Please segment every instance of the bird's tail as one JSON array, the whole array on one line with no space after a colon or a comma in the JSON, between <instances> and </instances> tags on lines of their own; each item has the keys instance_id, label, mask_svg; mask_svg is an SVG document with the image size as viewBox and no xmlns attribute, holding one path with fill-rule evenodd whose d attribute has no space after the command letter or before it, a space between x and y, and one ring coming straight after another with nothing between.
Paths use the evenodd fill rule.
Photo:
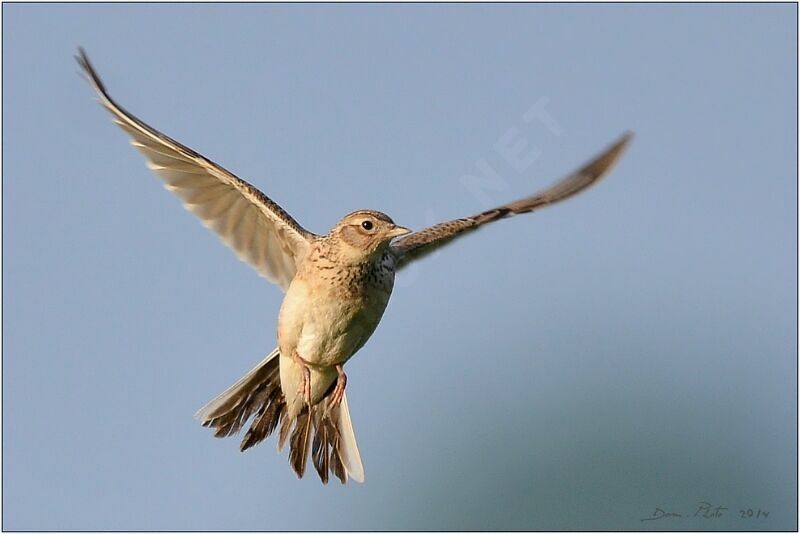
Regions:
<instances>
[{"instance_id":1,"label":"bird's tail","mask_svg":"<svg viewBox=\"0 0 800 534\"><path fill-rule=\"evenodd\" d=\"M339 405L333 408L328 407L327 395L309 410L306 405L293 421L286 417L282 422L278 440L278 449L282 449L288 439L290 447L289 462L299 477L303 476L308 454L310 448L313 463L323 483L327 483L330 471L344 484L349 477L358 482L364 482L364 472L350 416L345 392Z\"/></svg>"},{"instance_id":2,"label":"bird's tail","mask_svg":"<svg viewBox=\"0 0 800 534\"><path fill-rule=\"evenodd\" d=\"M330 471L344 484L349 477L358 482L364 481L363 469L349 413L346 394L339 405L333 408L328 408L327 395L309 410L306 405L294 418L289 415L280 380L278 348L242 378L198 411L195 416L204 426L214 428L214 437L226 437L237 433L252 416L253 420L239 447L243 451L264 440L280 425L278 449L282 449L288 438L290 446L289 461L299 478L304 475L309 449L312 454L312 461L322 481L327 484Z\"/></svg>"}]
</instances>

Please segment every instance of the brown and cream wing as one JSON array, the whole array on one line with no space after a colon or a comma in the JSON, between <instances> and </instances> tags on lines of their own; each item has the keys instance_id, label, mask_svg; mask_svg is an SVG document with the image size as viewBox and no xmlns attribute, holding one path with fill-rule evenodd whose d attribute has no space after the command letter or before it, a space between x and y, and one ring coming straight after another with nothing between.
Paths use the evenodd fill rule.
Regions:
<instances>
[{"instance_id":1,"label":"brown and cream wing","mask_svg":"<svg viewBox=\"0 0 800 534\"><path fill-rule=\"evenodd\" d=\"M241 259L251 265L263 276L286 289L296 273L296 264L306 253L310 242L317 236L303 228L277 204L257 189L220 166L141 121L116 103L109 95L82 48L77 59L97 93L104 107L113 114L115 123L131 136L131 144L146 156L149 167L164 180L166 188L177 195L187 209L199 217L205 226L215 231L226 244L234 250Z\"/></svg>"},{"instance_id":2,"label":"brown and cream wing","mask_svg":"<svg viewBox=\"0 0 800 534\"><path fill-rule=\"evenodd\" d=\"M403 237L397 240L390 247L396 258L396 270L412 261L428 254L457 238L475 230L485 224L516 215L531 212L539 208L567 199L594 184L607 172L618 159L632 138L632 134L628 131L602 153L578 170L547 188L528 197L483 212L469 217L441 223Z\"/></svg>"}]
</instances>

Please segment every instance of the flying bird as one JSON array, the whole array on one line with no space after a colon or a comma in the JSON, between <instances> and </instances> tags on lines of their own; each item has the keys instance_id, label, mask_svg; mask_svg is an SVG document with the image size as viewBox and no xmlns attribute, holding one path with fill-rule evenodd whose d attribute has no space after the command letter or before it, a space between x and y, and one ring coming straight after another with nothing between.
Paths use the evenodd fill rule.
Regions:
<instances>
[{"instance_id":1,"label":"flying bird","mask_svg":"<svg viewBox=\"0 0 800 534\"><path fill-rule=\"evenodd\" d=\"M116 124L130 136L132 145L145 155L147 164L182 201L185 207L216 233L246 263L285 291L277 322L277 347L247 374L199 410L195 417L218 437L232 436L252 420L239 448L243 451L268 438L276 429L279 452L289 442L289 462L299 478L304 475L309 451L321 481L327 483L331 473L344 484L349 478L363 483L364 472L349 412L346 391L345 363L364 345L379 324L392 292L396 272L419 258L487 224L541 208L568 198L596 183L618 159L632 137L629 131L580 169L531 196L467 217L438 224L415 232L396 224L388 215L368 208L347 214L324 235L313 234L258 189L217 164L141 121L113 100L82 48L76 59Z\"/></svg>"}]
</instances>

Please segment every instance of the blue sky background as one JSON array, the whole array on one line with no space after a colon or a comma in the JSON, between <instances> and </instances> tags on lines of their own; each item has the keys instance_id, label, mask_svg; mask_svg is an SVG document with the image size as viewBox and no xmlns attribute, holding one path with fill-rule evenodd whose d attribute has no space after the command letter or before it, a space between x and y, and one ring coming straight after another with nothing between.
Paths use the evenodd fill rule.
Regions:
<instances>
[{"instance_id":1,"label":"blue sky background","mask_svg":"<svg viewBox=\"0 0 800 534\"><path fill-rule=\"evenodd\" d=\"M796 142L796 5L39 5L3 4L3 528L12 529L796 529ZM257 363L275 344L275 318L283 295L227 250L167 193L95 100L71 56L84 45L118 102L146 121L251 181L313 231L322 233L353 208L376 208L411 228L467 214L531 193L585 161L627 129L636 131L635 143L606 181L568 203L489 227L402 273L381 327L348 367L350 402L368 483L322 487L314 475L298 481L271 441L241 455L236 439L216 440L192 419L193 412ZM530 165L514 167L495 147L501 139L521 139L540 155ZM719 519L692 518L700 500L728 508ZM478 190L466 186L488 166L496 177ZM642 523L658 507L685 517ZM551 123L523 118L537 104L548 112ZM768 518L740 519L739 509L768 510Z\"/></svg>"}]
</instances>

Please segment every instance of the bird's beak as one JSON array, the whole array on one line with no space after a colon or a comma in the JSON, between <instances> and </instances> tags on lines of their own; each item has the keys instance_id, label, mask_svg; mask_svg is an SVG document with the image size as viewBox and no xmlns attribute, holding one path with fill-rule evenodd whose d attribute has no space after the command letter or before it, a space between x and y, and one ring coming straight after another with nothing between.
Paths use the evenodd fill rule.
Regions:
<instances>
[{"instance_id":1,"label":"bird's beak","mask_svg":"<svg viewBox=\"0 0 800 534\"><path fill-rule=\"evenodd\" d=\"M388 236L392 238L401 236L406 235L413 232L411 230L404 227L399 226L395 226L393 229L388 232Z\"/></svg>"}]
</instances>

